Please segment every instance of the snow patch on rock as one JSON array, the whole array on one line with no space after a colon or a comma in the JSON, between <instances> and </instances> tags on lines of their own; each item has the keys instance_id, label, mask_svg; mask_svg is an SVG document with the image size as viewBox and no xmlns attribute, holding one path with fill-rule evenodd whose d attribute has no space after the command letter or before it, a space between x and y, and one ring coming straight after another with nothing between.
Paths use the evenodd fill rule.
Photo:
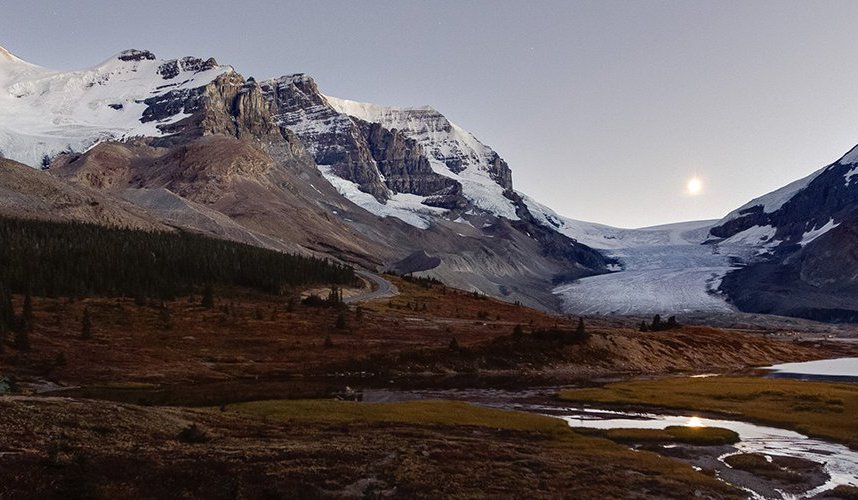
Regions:
<instances>
[{"instance_id":1,"label":"snow patch on rock","mask_svg":"<svg viewBox=\"0 0 858 500\"><path fill-rule=\"evenodd\" d=\"M803 234L800 242L799 243L801 246L805 246L812 241L838 226L840 223L835 223L832 217L827 223L822 226L818 228L813 228Z\"/></svg>"},{"instance_id":2,"label":"snow patch on rock","mask_svg":"<svg viewBox=\"0 0 858 500\"><path fill-rule=\"evenodd\" d=\"M754 226L738 233L724 240L721 244L728 244L745 245L761 247L770 247L775 245L778 240L772 240L778 229L770 225L765 226Z\"/></svg>"},{"instance_id":3,"label":"snow patch on rock","mask_svg":"<svg viewBox=\"0 0 858 500\"><path fill-rule=\"evenodd\" d=\"M423 205L424 198L413 194L399 193L393 194L386 203L381 203L371 194L361 191L358 185L336 175L328 165L318 165L319 169L323 175L337 190L341 194L350 201L379 217L393 217L421 229L428 229L431 225L432 217L438 217L446 213L444 209Z\"/></svg>"}]
</instances>

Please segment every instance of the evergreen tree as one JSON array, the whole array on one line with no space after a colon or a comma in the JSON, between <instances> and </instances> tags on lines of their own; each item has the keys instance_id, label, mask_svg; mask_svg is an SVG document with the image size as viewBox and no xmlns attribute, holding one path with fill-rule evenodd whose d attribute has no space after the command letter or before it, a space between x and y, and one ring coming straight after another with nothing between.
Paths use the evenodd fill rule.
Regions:
<instances>
[{"instance_id":1,"label":"evergreen tree","mask_svg":"<svg viewBox=\"0 0 858 500\"><path fill-rule=\"evenodd\" d=\"M347 324L345 314L342 312L340 312L337 317L335 323L335 328L340 330L344 330L347 328Z\"/></svg>"},{"instance_id":2,"label":"evergreen tree","mask_svg":"<svg viewBox=\"0 0 858 500\"><path fill-rule=\"evenodd\" d=\"M6 340L8 333L12 331L15 323L15 318L11 295L4 286L0 285L0 353L4 349Z\"/></svg>"},{"instance_id":3,"label":"evergreen tree","mask_svg":"<svg viewBox=\"0 0 858 500\"><path fill-rule=\"evenodd\" d=\"M352 284L355 280L354 269L322 259L290 254L184 232L168 233L102 227L94 224L66 223L0 218L0 279L9 293L31 293L37 296L53 295L71 297L97 295L134 297L136 302L143 298L170 299L191 293L204 284L248 287L269 293L281 293L286 287L319 283Z\"/></svg>"},{"instance_id":4,"label":"evergreen tree","mask_svg":"<svg viewBox=\"0 0 858 500\"><path fill-rule=\"evenodd\" d=\"M579 317L579 320L576 329L576 334L581 335L587 334L586 333L586 331L584 323L583 317Z\"/></svg>"},{"instance_id":5,"label":"evergreen tree","mask_svg":"<svg viewBox=\"0 0 858 500\"><path fill-rule=\"evenodd\" d=\"M650 329L645 321L642 321L639 327L639 330L642 332L646 332Z\"/></svg>"},{"instance_id":6,"label":"evergreen tree","mask_svg":"<svg viewBox=\"0 0 858 500\"><path fill-rule=\"evenodd\" d=\"M209 309L214 308L214 294L213 287L211 283L207 283L204 290L203 296L201 302L202 307Z\"/></svg>"},{"instance_id":7,"label":"evergreen tree","mask_svg":"<svg viewBox=\"0 0 858 500\"><path fill-rule=\"evenodd\" d=\"M521 325L517 323L513 329L513 330L512 334L513 338L518 339L522 337L523 335L523 329Z\"/></svg>"},{"instance_id":8,"label":"evergreen tree","mask_svg":"<svg viewBox=\"0 0 858 500\"><path fill-rule=\"evenodd\" d=\"M30 349L29 335L28 331L23 329L19 329L15 336L14 343L16 348L20 351L26 351Z\"/></svg>"},{"instance_id":9,"label":"evergreen tree","mask_svg":"<svg viewBox=\"0 0 858 500\"><path fill-rule=\"evenodd\" d=\"M338 305L342 303L342 293L340 289L336 286L332 286L327 299L327 305Z\"/></svg>"},{"instance_id":10,"label":"evergreen tree","mask_svg":"<svg viewBox=\"0 0 858 500\"><path fill-rule=\"evenodd\" d=\"M173 327L171 312L170 311L166 304L162 302L159 312L158 321L159 329L166 331L172 329Z\"/></svg>"},{"instance_id":11,"label":"evergreen tree","mask_svg":"<svg viewBox=\"0 0 858 500\"><path fill-rule=\"evenodd\" d=\"M93 328L92 319L88 307L84 309L83 317L81 324L81 338L85 340L91 339L93 334L92 330Z\"/></svg>"},{"instance_id":12,"label":"evergreen tree","mask_svg":"<svg viewBox=\"0 0 858 500\"><path fill-rule=\"evenodd\" d=\"M32 297L28 290L25 296L22 310L21 327L22 330L28 332L32 331L34 318L33 310Z\"/></svg>"},{"instance_id":13,"label":"evergreen tree","mask_svg":"<svg viewBox=\"0 0 858 500\"><path fill-rule=\"evenodd\" d=\"M661 318L659 314L656 314L653 318L650 328L651 331L660 331L662 328Z\"/></svg>"}]
</instances>

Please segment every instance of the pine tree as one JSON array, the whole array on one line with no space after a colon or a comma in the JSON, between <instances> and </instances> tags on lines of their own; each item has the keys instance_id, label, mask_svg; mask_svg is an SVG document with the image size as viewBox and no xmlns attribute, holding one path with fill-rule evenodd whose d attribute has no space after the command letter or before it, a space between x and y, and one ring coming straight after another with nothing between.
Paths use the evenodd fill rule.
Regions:
<instances>
[{"instance_id":1,"label":"pine tree","mask_svg":"<svg viewBox=\"0 0 858 500\"><path fill-rule=\"evenodd\" d=\"M81 324L81 338L87 340L92 338L92 329L93 327L92 320L89 309L85 307Z\"/></svg>"},{"instance_id":2,"label":"pine tree","mask_svg":"<svg viewBox=\"0 0 858 500\"><path fill-rule=\"evenodd\" d=\"M206 283L203 295L201 302L202 307L209 309L214 308L214 294L213 287L210 283Z\"/></svg>"},{"instance_id":3,"label":"pine tree","mask_svg":"<svg viewBox=\"0 0 858 500\"><path fill-rule=\"evenodd\" d=\"M641 332L645 332L649 331L649 328L646 322L644 321L642 321L639 327L639 329Z\"/></svg>"},{"instance_id":4,"label":"pine tree","mask_svg":"<svg viewBox=\"0 0 858 500\"><path fill-rule=\"evenodd\" d=\"M518 339L522 337L523 335L523 329L521 325L517 323L513 329L513 330L512 334L513 338Z\"/></svg>"},{"instance_id":5,"label":"pine tree","mask_svg":"<svg viewBox=\"0 0 858 500\"><path fill-rule=\"evenodd\" d=\"M15 322L13 305L11 299L11 294L2 286L0 286L0 352L4 350L7 334L13 330L13 326Z\"/></svg>"},{"instance_id":6,"label":"pine tree","mask_svg":"<svg viewBox=\"0 0 858 500\"><path fill-rule=\"evenodd\" d=\"M173 327L171 312L165 303L162 303L159 312L158 321L159 325L159 329L166 331L167 330L171 330Z\"/></svg>"},{"instance_id":7,"label":"pine tree","mask_svg":"<svg viewBox=\"0 0 858 500\"><path fill-rule=\"evenodd\" d=\"M653 320L650 329L652 331L658 331L662 329L662 327L661 318L659 314L656 314L653 318Z\"/></svg>"},{"instance_id":8,"label":"pine tree","mask_svg":"<svg viewBox=\"0 0 858 500\"><path fill-rule=\"evenodd\" d=\"M342 312L340 312L337 317L335 323L335 328L340 330L344 330L347 328L347 324L345 314Z\"/></svg>"},{"instance_id":9,"label":"pine tree","mask_svg":"<svg viewBox=\"0 0 858 500\"><path fill-rule=\"evenodd\" d=\"M22 330L28 332L32 331L34 318L33 310L32 297L29 291L25 295L22 312L21 327Z\"/></svg>"},{"instance_id":10,"label":"pine tree","mask_svg":"<svg viewBox=\"0 0 858 500\"><path fill-rule=\"evenodd\" d=\"M579 317L579 320L576 329L576 334L581 335L585 335L586 333L583 317Z\"/></svg>"},{"instance_id":11,"label":"pine tree","mask_svg":"<svg viewBox=\"0 0 858 500\"><path fill-rule=\"evenodd\" d=\"M30 346L29 336L28 331L21 329L15 334L14 344L16 348L20 351L25 351L29 350Z\"/></svg>"}]
</instances>

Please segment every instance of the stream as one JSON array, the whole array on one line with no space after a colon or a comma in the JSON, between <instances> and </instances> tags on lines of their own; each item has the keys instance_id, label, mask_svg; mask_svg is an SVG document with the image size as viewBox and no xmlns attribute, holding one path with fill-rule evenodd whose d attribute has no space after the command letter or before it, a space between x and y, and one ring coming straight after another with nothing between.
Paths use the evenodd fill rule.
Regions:
<instances>
[{"instance_id":1,"label":"stream","mask_svg":"<svg viewBox=\"0 0 858 500\"><path fill-rule=\"evenodd\" d=\"M563 419L573 428L608 429L631 428L663 429L669 426L717 427L733 430L739 435L740 441L734 445L709 447L671 444L663 446L656 452L691 463L697 469L706 468L714 471L720 479L743 489L750 498L769 499L813 498L840 485L858 486L858 453L843 445L809 437L793 431L740 421L706 417L702 415L657 413L607 410L557 400L556 395L563 387L547 387L517 391L474 389L422 391L364 390L364 402L389 402L422 399L461 400L488 407L531 412ZM819 464L820 473L816 481L809 484L781 488L743 471L736 471L725 462L728 457L740 453L753 453L763 455L770 461L775 457L788 457L806 460Z\"/></svg>"}]
</instances>

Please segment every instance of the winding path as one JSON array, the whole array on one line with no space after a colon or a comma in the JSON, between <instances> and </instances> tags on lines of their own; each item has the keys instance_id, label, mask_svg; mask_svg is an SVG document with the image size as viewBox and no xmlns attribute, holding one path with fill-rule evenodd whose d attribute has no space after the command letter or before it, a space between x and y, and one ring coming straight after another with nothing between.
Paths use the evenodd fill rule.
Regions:
<instances>
[{"instance_id":1,"label":"winding path","mask_svg":"<svg viewBox=\"0 0 858 500\"><path fill-rule=\"evenodd\" d=\"M362 278L376 285L375 290L371 287L361 290L357 293L343 298L343 302L350 304L392 297L399 294L398 288L393 284L379 275L363 271L356 271L356 274Z\"/></svg>"}]
</instances>

